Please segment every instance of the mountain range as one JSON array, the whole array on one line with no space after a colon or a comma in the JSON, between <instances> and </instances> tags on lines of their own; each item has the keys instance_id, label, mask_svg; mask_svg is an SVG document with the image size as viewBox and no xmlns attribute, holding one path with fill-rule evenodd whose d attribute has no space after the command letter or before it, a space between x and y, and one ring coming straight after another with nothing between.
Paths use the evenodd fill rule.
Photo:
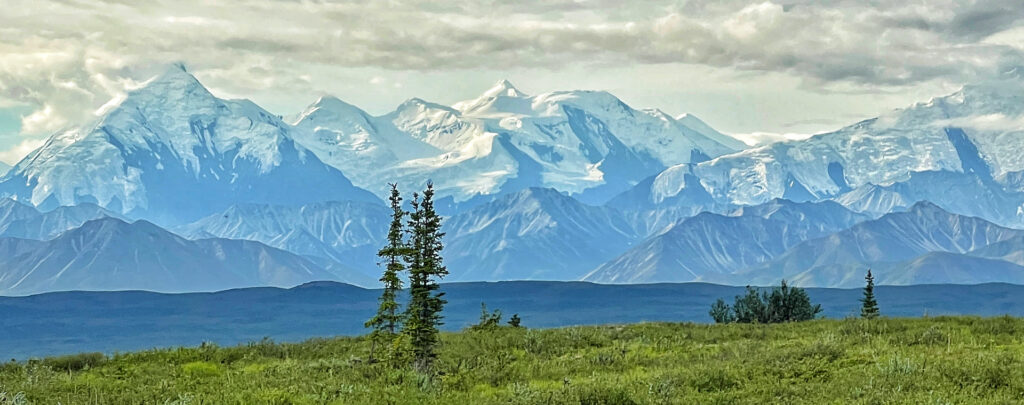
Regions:
<instances>
[{"instance_id":1,"label":"mountain range","mask_svg":"<svg viewBox=\"0 0 1024 405\"><path fill-rule=\"evenodd\" d=\"M742 208L728 215L705 212L679 222L587 274L584 280L605 283L634 283L694 281L709 273L728 274L767 261L784 252L797 243L844 229L869 217L851 211L836 203L828 201L819 203L798 203L778 199L762 205Z\"/></svg>"},{"instance_id":2,"label":"mountain range","mask_svg":"<svg viewBox=\"0 0 1024 405\"><path fill-rule=\"evenodd\" d=\"M389 213L382 200L390 182L409 193L432 181L443 215L449 281L542 280L585 280L604 283L707 281L734 284L772 284L783 278L808 286L855 286L869 266L885 284L1020 282L1024 224L1024 83L1015 80L966 85L959 91L807 139L749 147L689 114L674 117L657 109L636 109L603 91L560 91L528 95L503 79L474 99L445 105L412 98L384 115L372 115L335 97L324 96L293 117L276 116L250 101L217 98L181 66L175 66L105 106L91 122L61 130L0 177L0 236L9 255L0 259L0 295L71 289L148 289L179 292L262 285L284 286L323 278L373 286L380 270L375 256L384 239Z\"/></svg>"},{"instance_id":3,"label":"mountain range","mask_svg":"<svg viewBox=\"0 0 1024 405\"><path fill-rule=\"evenodd\" d=\"M198 218L242 202L292 204L333 200L380 201L376 196L355 186L338 170L322 162L290 136L290 127L279 118L247 100L225 100L217 98L181 67L173 68L134 91L91 123L55 133L39 148L20 161L0 181L0 194L46 209L89 202L133 218L146 218L162 224L173 224Z\"/></svg>"},{"instance_id":4,"label":"mountain range","mask_svg":"<svg viewBox=\"0 0 1024 405\"><path fill-rule=\"evenodd\" d=\"M866 221L830 235L801 242L770 262L737 275L740 279L750 276L752 284L783 278L789 279L800 285L856 286L863 282L861 275L855 269L873 268L878 282L883 284L972 283L985 282L991 267L995 268L995 260L977 261L970 252L1024 235L1024 231L1005 228L979 218L948 213L931 203L923 202L914 205L909 211L888 214L876 220ZM931 271L945 266L951 260L960 261L955 267L961 268L967 277L945 277L940 273ZM1024 282L1024 273L1003 275L999 280L1010 282Z\"/></svg>"},{"instance_id":5,"label":"mountain range","mask_svg":"<svg viewBox=\"0 0 1024 405\"><path fill-rule=\"evenodd\" d=\"M377 117L332 97L323 97L294 119L295 138L325 161L353 177L356 184L382 195L387 186L375 179L384 178L403 184L419 185L432 178L440 196L450 197L457 202L469 200L479 196L512 192L531 187L547 187L564 191L585 202L601 203L671 165L702 161L742 149L742 143L712 129L697 118L687 114L677 119L657 110L635 110L608 92L586 91L562 91L529 96L503 80L477 98L446 106L414 98L403 103L390 113Z\"/></svg>"},{"instance_id":6,"label":"mountain range","mask_svg":"<svg viewBox=\"0 0 1024 405\"><path fill-rule=\"evenodd\" d=\"M836 200L853 209L885 213L926 199L946 209L986 217L1005 226L1024 226L1022 169L1024 164L1024 127L1019 124L1019 118L1024 116L1024 84L1018 79L966 86L952 95L937 98L804 140L781 142L745 150L706 162L678 164L664 171L629 194L633 206L692 205L714 209L716 205L756 205L778 197L798 201Z\"/></svg>"},{"instance_id":7,"label":"mountain range","mask_svg":"<svg viewBox=\"0 0 1024 405\"><path fill-rule=\"evenodd\" d=\"M61 206L50 211L42 212L33 207L11 199L1 199L0 204L0 237L9 237L38 240L46 240L51 239L66 231L76 228L91 220L111 217L119 219L118 215L93 204L84 203L74 206Z\"/></svg>"},{"instance_id":8,"label":"mountain range","mask_svg":"<svg viewBox=\"0 0 1024 405\"><path fill-rule=\"evenodd\" d=\"M25 295L50 291L75 290L142 290L167 292L217 291L234 288L265 286L288 287L311 281L326 280L366 283L368 279L338 266L329 270L297 255L252 241L219 239L186 240L144 220L130 223L110 217L87 222L50 240L44 241L6 237L0 238L0 268L5 269L0 275L0 290L7 295Z\"/></svg>"}]
</instances>

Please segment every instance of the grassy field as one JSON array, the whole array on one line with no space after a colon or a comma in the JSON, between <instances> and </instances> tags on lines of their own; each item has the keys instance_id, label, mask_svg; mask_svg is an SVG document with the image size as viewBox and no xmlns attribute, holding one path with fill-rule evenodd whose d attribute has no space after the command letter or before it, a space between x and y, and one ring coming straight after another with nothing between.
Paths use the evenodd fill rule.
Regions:
<instances>
[{"instance_id":1,"label":"grassy field","mask_svg":"<svg viewBox=\"0 0 1024 405\"><path fill-rule=\"evenodd\" d=\"M537 330L504 328L492 331L446 334L436 377L365 361L370 343L362 338L317 339L297 344L254 343L238 347L204 347L155 350L111 356L83 355L0 365L0 403L71 404L291 404L347 403L362 404L485 404L489 403L526 404L900 403L1024 403L1024 320L1016 318L941 317L920 319L826 320L774 325L714 325L658 323Z\"/></svg>"}]
</instances>

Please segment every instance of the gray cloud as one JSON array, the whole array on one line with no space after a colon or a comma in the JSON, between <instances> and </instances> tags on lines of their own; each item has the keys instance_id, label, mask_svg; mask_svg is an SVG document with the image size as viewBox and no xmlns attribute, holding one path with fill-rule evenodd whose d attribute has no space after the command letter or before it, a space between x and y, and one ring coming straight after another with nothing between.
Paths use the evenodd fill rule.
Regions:
<instances>
[{"instance_id":1,"label":"gray cloud","mask_svg":"<svg viewBox=\"0 0 1024 405\"><path fill-rule=\"evenodd\" d=\"M984 41L987 37L1022 26L1024 7L1018 0L936 0L926 5L899 1L687 1L660 0L622 7L620 1L600 0L452 1L392 0L370 1L219 1L8 0L0 20L0 98L37 108L23 123L25 132L42 133L83 117L114 95L138 83L169 62L184 61L212 85L227 93L240 95L286 87L308 91L317 86L308 79L309 70L330 67L425 71L520 68L558 69L567 64L601 66L684 63L756 72L780 72L793 75L816 87L869 88L906 85L935 80L958 82L980 80L1024 63L1021 47Z\"/></svg>"}]
</instances>

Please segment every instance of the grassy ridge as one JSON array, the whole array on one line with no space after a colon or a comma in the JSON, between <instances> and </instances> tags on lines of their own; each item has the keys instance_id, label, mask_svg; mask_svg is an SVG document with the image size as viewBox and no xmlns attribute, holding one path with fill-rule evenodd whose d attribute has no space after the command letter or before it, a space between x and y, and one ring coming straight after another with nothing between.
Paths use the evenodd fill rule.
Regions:
<instances>
[{"instance_id":1,"label":"grassy ridge","mask_svg":"<svg viewBox=\"0 0 1024 405\"><path fill-rule=\"evenodd\" d=\"M29 403L282 404L294 403L417 404L425 403L600 404L780 403L1008 403L1024 402L1024 320L1016 318L941 317L920 319L826 320L774 325L715 325L660 323L536 330L503 328L493 331L444 334L438 377L428 378L408 370L365 362L369 344L364 338L317 339L297 344L258 342L236 347L204 347L145 351L111 356L83 355L0 365L0 398L12 398L20 393Z\"/></svg>"}]
</instances>

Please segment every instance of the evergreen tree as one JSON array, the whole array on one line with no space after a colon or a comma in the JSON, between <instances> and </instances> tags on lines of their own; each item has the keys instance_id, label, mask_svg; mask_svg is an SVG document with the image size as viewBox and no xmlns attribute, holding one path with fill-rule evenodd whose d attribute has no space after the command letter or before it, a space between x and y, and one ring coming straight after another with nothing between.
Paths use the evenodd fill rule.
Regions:
<instances>
[{"instance_id":1,"label":"evergreen tree","mask_svg":"<svg viewBox=\"0 0 1024 405\"><path fill-rule=\"evenodd\" d=\"M439 291L439 280L448 274L441 257L443 232L441 232L441 219L434 209L433 202L434 191L432 183L428 183L421 197L414 193L411 203L412 210L409 215L408 228L410 235L410 249L407 254L406 261L409 267L410 298L405 317L404 331L409 337L412 348L415 368L423 373L429 370L435 358L439 332L438 327L443 324L441 313L446 302L443 298L444 293Z\"/></svg>"},{"instance_id":2,"label":"evergreen tree","mask_svg":"<svg viewBox=\"0 0 1024 405\"><path fill-rule=\"evenodd\" d=\"M386 341L394 337L398 327L402 321L402 316L396 298L397 294L402 288L402 280L399 274L406 269L403 261L409 250L404 239L404 218L407 214L402 208L401 202L402 200L396 184L390 184L391 190L390 200L392 211L392 220L387 237L387 245L378 251L378 255L385 265L385 269L380 279L384 287L380 297L378 310L375 316L365 323L365 327L372 328L371 337L371 349L370 358L373 362L376 345L381 340Z\"/></svg>"},{"instance_id":3,"label":"evergreen tree","mask_svg":"<svg viewBox=\"0 0 1024 405\"><path fill-rule=\"evenodd\" d=\"M497 328L500 323L502 315L500 310L496 310L493 312L488 311L485 303L481 302L481 311L480 320L478 324L470 326L470 330L480 331L483 330L491 330Z\"/></svg>"},{"instance_id":4,"label":"evergreen tree","mask_svg":"<svg viewBox=\"0 0 1024 405\"><path fill-rule=\"evenodd\" d=\"M866 282L863 292L861 317L867 319L872 319L877 318L880 314L879 308L873 292L874 286L874 279L870 269L869 269L865 278Z\"/></svg>"},{"instance_id":5,"label":"evergreen tree","mask_svg":"<svg viewBox=\"0 0 1024 405\"><path fill-rule=\"evenodd\" d=\"M521 318L517 315L519 314L513 314L512 316L507 323L513 328L517 328L521 327Z\"/></svg>"}]
</instances>

